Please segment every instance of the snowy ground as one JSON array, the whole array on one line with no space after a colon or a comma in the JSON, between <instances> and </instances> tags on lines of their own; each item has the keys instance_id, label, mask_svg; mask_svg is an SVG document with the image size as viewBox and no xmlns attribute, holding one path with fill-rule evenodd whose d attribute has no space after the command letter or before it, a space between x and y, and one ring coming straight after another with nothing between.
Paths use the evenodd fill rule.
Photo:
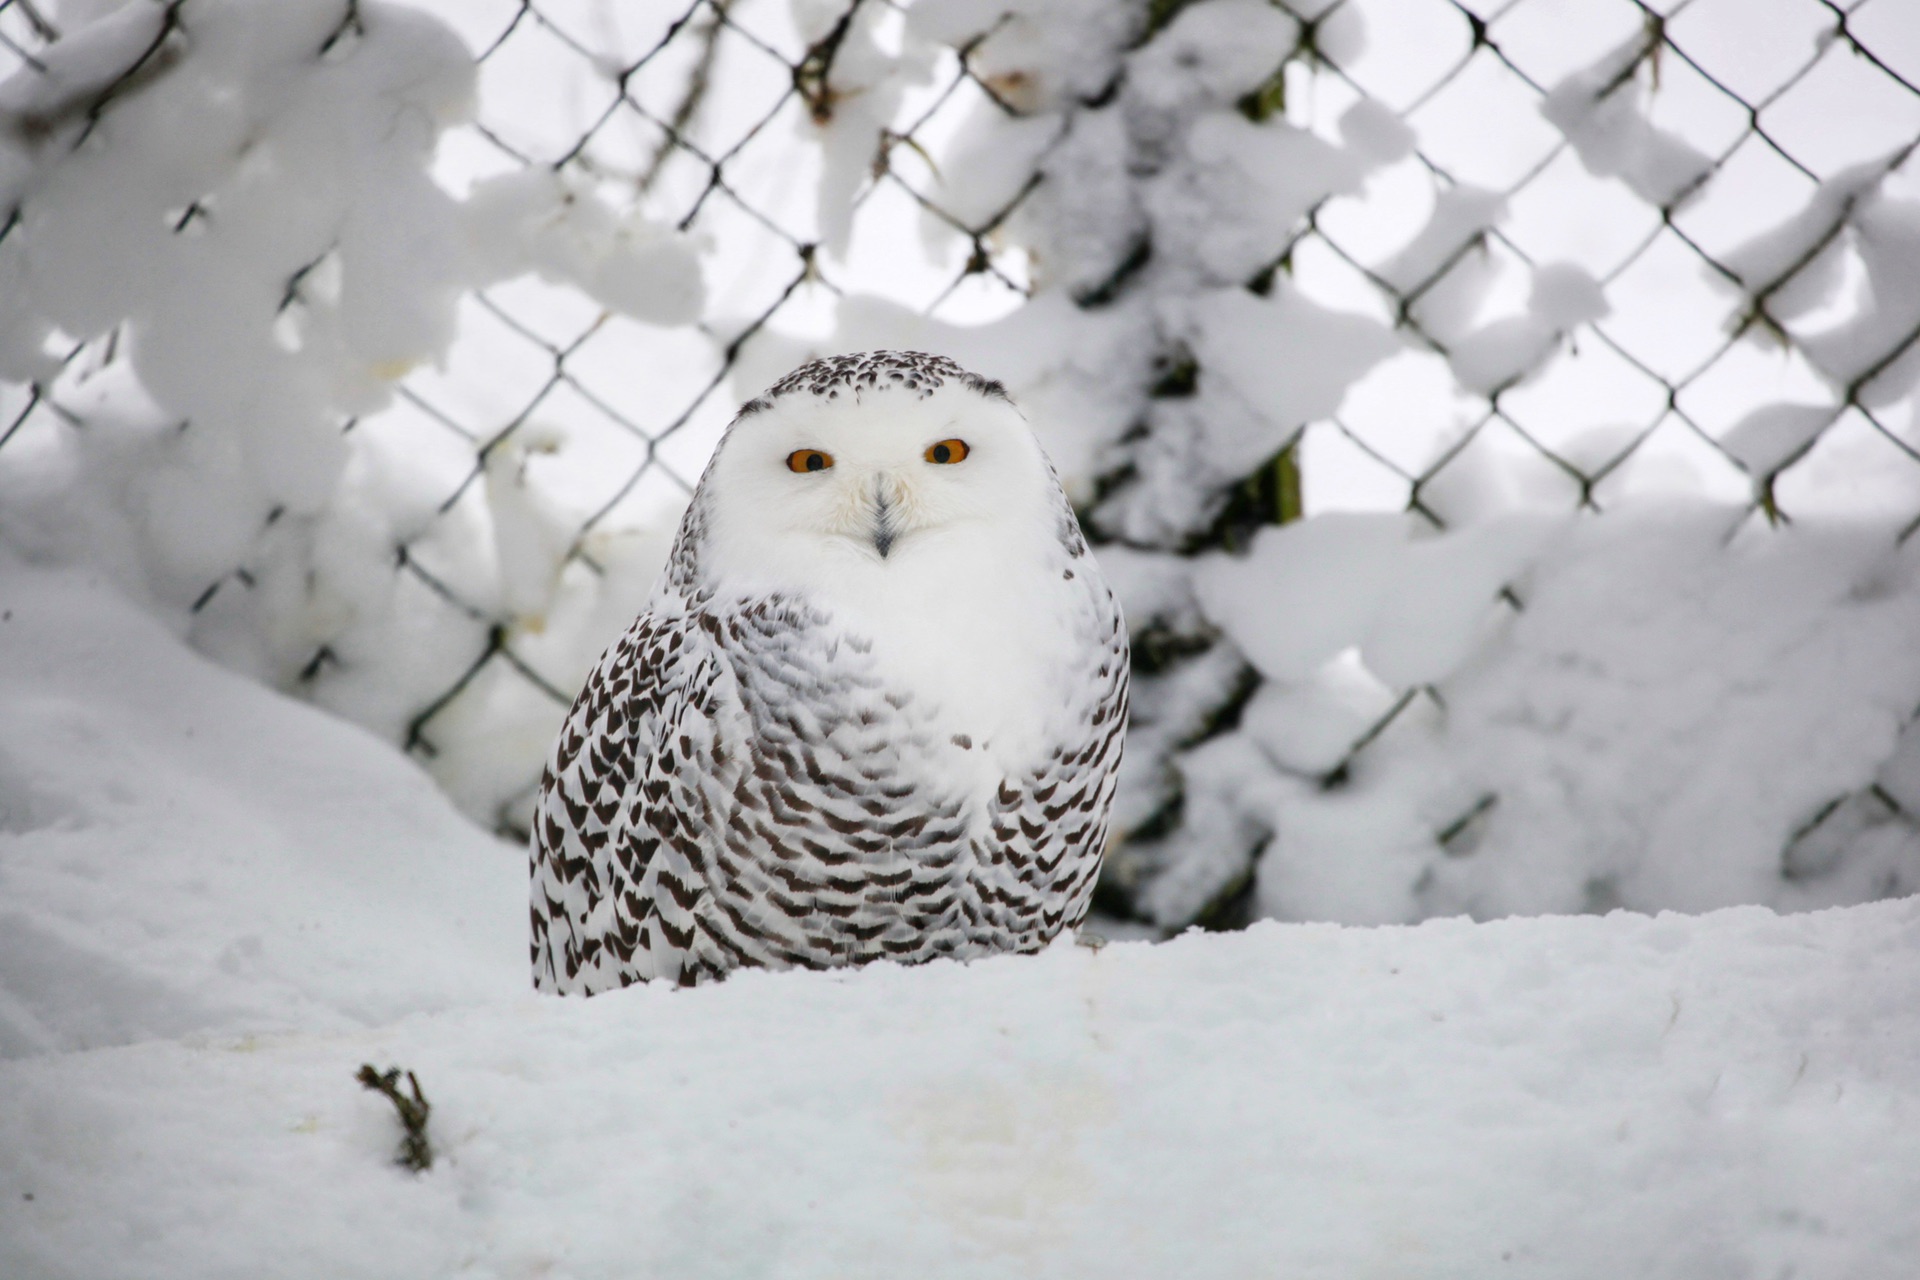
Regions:
<instances>
[{"instance_id":1,"label":"snowy ground","mask_svg":"<svg viewBox=\"0 0 1920 1280\"><path fill-rule=\"evenodd\" d=\"M197 657L146 615L84 578L23 569L0 552L0 1056L69 1050L186 1033L363 1027L516 988L523 974L525 915L522 853L474 829L420 772L371 734L263 689Z\"/></svg>"},{"instance_id":2,"label":"snowy ground","mask_svg":"<svg viewBox=\"0 0 1920 1280\"><path fill-rule=\"evenodd\" d=\"M692 994L644 989L582 1003L515 996L369 1031L165 1042L15 1062L0 1075L0 1272L24 1276L1439 1276L1905 1277L1920 1252L1919 908L1911 901L1779 919L1756 907L1701 917L1547 919L1370 930L1265 924L1248 933L909 970L747 977ZM362 1060L414 1067L432 1103L442 1162L418 1179L389 1165L397 1131L386 1103L352 1083Z\"/></svg>"},{"instance_id":3,"label":"snowy ground","mask_svg":"<svg viewBox=\"0 0 1920 1280\"><path fill-rule=\"evenodd\" d=\"M0 1277L481 1276L1437 1276L1910 1277L1920 1239L1920 899L1782 917L1754 907L1697 917L1616 915L1371 929L1289 925L955 966L743 977L700 991L634 990L581 1003L524 992L520 853L466 827L412 765L371 737L210 666L96 584L0 562L0 1047ZM389 1105L352 1080L361 1062L413 1067L432 1102L438 1164L417 1178L390 1163L399 1133Z\"/></svg>"}]
</instances>

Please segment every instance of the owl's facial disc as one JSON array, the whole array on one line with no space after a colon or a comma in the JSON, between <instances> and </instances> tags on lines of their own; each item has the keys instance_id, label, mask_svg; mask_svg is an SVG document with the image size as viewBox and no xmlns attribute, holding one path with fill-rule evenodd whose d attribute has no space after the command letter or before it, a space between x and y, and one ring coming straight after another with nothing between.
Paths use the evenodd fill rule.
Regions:
<instances>
[{"instance_id":1,"label":"owl's facial disc","mask_svg":"<svg viewBox=\"0 0 1920 1280\"><path fill-rule=\"evenodd\" d=\"M896 581L904 574L950 581L958 566L999 564L1007 548L1044 545L1055 536L1057 501L1050 471L1026 422L1009 403L952 383L928 395L882 389L831 397L791 394L741 421L727 437L706 484L712 495L710 534L702 553L710 567L743 590L839 591L847 583Z\"/></svg>"},{"instance_id":2,"label":"owl's facial disc","mask_svg":"<svg viewBox=\"0 0 1920 1280\"><path fill-rule=\"evenodd\" d=\"M968 392L922 400L903 395L875 394L860 402L795 407L789 422L774 418L768 425L784 427L762 446L776 492L762 516L777 518L786 538L824 537L826 554L838 555L856 548L870 564L890 566L940 532L1013 513L1034 470L1031 437L1017 413L1003 403L989 404Z\"/></svg>"}]
</instances>

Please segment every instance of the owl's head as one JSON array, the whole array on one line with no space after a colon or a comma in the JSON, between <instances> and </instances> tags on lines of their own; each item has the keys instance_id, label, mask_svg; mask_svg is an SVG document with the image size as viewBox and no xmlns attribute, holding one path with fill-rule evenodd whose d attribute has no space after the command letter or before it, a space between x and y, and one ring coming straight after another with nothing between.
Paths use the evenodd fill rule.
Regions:
<instances>
[{"instance_id":1,"label":"owl's head","mask_svg":"<svg viewBox=\"0 0 1920 1280\"><path fill-rule=\"evenodd\" d=\"M990 555L1057 536L1065 498L1031 430L999 384L974 375L942 356L882 351L816 360L796 370L746 406L725 437L701 485L708 530L702 565L708 573L775 586L811 580L822 572L908 574L935 567L957 555Z\"/></svg>"}]
</instances>

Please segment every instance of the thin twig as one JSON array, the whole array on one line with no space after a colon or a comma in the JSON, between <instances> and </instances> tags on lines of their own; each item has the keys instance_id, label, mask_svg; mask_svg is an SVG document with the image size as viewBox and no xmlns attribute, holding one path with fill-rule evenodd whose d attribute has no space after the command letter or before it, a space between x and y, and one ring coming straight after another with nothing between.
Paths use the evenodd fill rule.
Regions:
<instances>
[{"instance_id":1,"label":"thin twig","mask_svg":"<svg viewBox=\"0 0 1920 1280\"><path fill-rule=\"evenodd\" d=\"M401 1069L394 1066L382 1074L370 1064L363 1064L355 1077L365 1088L381 1093L392 1101L404 1131L396 1163L418 1173L432 1166L433 1156L426 1131L431 1108L421 1089L415 1073L408 1069L405 1074L411 1093L410 1098L402 1094L398 1086Z\"/></svg>"}]
</instances>

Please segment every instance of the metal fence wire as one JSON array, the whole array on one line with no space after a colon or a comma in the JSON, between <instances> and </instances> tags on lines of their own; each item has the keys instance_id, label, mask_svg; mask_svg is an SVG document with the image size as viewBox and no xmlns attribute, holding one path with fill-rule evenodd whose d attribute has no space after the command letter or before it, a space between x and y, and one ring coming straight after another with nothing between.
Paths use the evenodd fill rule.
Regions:
<instances>
[{"instance_id":1,"label":"metal fence wire","mask_svg":"<svg viewBox=\"0 0 1920 1280\"><path fill-rule=\"evenodd\" d=\"M1614 476L1643 450L1684 457L1703 492L1748 501L1754 525L1791 523L1803 494L1795 478L1830 452L1855 468L1920 468L1908 399L1884 393L1919 356L1920 315L1885 306L1875 348L1835 380L1832 352L1812 349L1804 307L1781 307L1853 224L1859 204L1885 180L1903 181L1920 133L1920 36L1897 0L1782 0L1762 23L1730 0L1376 0L1268 0L1297 23L1297 39L1241 113L1311 123L1316 100L1373 101L1414 140L1396 172L1441 193L1474 192L1499 215L1462 219L1456 239L1414 259L1381 253L1378 224L1395 190L1329 195L1307 208L1246 288L1264 294L1277 273L1337 275L1375 294L1393 328L1443 357L1458 334L1433 320L1459 271L1576 256L1605 294L1604 312L1578 319L1540 356L1423 409L1405 397L1304 423L1281 452L1204 496L1202 521L1144 532L1124 512L1139 473L1138 432L1103 452L1082 513L1091 538L1181 558L1241 547L1257 527L1298 517L1323 457L1355 474L1353 502L1450 523L1435 493L1487 451L1561 486L1569 508L1604 514ZM547 169L702 242L711 272L707 315L676 338L534 279L487 287L462 303L460 339L445 365L407 375L379 430L443 464L438 499L391 549L406 602L471 635L470 644L390 729L432 768L461 736L488 733L476 704L516 684L560 712L574 691L509 607L444 566L449 523L483 495L492 461L548 418L597 443L573 451L576 518L565 559L598 574L605 537L673 510L741 398L740 363L776 330L817 331L820 310L842 296L877 293L936 318L1007 314L1031 295L1036 267L1016 220L1047 196L1047 146L993 208L957 208L939 170L949 141L977 113L1057 120L1056 140L1110 104L1128 65L1116 57L1107 83L1039 106L993 54L1019 16L994 14L896 93L864 44L858 68L845 60L860 21L902 21L891 0L826 0L793 13L773 0L692 0L669 19L601 4L502 0L441 7L479 63L478 113L443 148L466 175ZM1593 101L1626 95L1706 159L1680 175L1595 172L1605 158L1542 110L1555 86L1606 51L1566 35L1584 22L1630 33L1610 80L1587 87ZM1783 453L1729 448L1728 427L1778 393L1756 391L1755 363L1768 344L1825 371L1837 390ZM114 332L76 343L59 375L9 389L0 451L34 431L101 430L69 382L116 359ZM86 119L71 146L194 40L195 0L175 0L158 37L112 82L69 107ZM60 13L41 0L0 0L0 57L27 76L62 37ZM1173 681L1218 642L1205 630L1136 619L1140 684ZM853 111L878 113L872 149L851 161L802 159L796 139ZM1073 300L1083 311L1114 307L1152 276L1157 246L1135 242ZM1152 354L1141 409L1191 395L1208 371L1174 342ZM529 749L512 778L463 799L505 831L519 829L540 760ZM1731 247L1803 206L1819 224L1785 262L1738 256ZM1114 0L1131 25L1122 55L1152 47L1192 5L1181 0ZM1249 667L1167 751L1228 729L1258 680ZM289 682L321 700L345 661L323 638ZM246 561L207 582L188 607L197 616L254 585ZM1152 872L1120 850L1102 902L1120 913L1137 909L1131 878ZM1246 912L1244 878L1225 883L1194 918L1229 924ZM1429 690L1410 689L1354 743L1343 770ZM1139 832L1144 846L1182 821L1177 781ZM943 266L890 276L887 256L917 250L916 235ZM833 209L811 203L835 164L857 171ZM1369 65L1348 27L1364 18L1366 50L1395 50L1391 80ZM362 28L361 5L344 0L336 37ZM19 207L0 210L0 247L22 222ZM1476 807L1434 833L1443 845L1478 815ZM1853 183L1823 203L1813 192L1849 171ZM1611 427L1604 452L1572 428Z\"/></svg>"}]
</instances>

